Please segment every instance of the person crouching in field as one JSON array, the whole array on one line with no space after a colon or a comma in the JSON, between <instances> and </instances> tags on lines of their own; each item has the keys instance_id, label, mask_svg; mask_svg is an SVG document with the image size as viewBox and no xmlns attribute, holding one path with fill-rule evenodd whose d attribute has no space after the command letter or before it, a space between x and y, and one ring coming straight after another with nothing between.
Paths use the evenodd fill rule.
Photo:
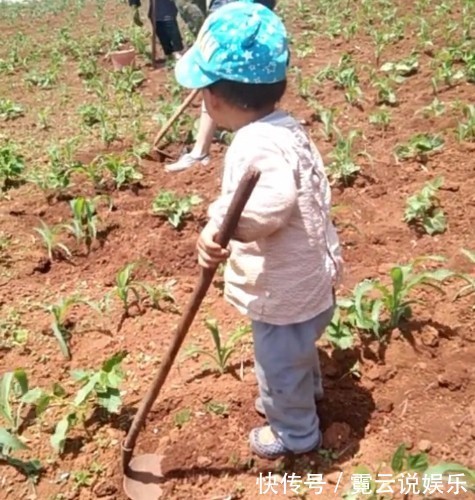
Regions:
<instances>
[{"instance_id":1,"label":"person crouching in field","mask_svg":"<svg viewBox=\"0 0 475 500\"><path fill-rule=\"evenodd\" d=\"M262 5L236 1L221 8L207 18L194 45L176 65L175 74L180 85L193 89L201 89L208 114L221 126L235 132L235 137L225 156L221 196L208 208L209 221L197 241L198 261L203 268L214 267L226 259L225 294L227 300L252 320L256 373L260 396L256 401L256 409L266 417L269 425L257 427L250 432L250 448L261 457L272 459L291 453L304 453L319 447L321 439L315 399L316 392L321 391L321 377L315 343L331 320L334 308L334 287L341 273L342 263L338 236L330 218L331 194L320 154L299 122L277 107L286 89L286 78L289 56L287 34L280 18ZM261 171L261 176L241 218L228 250L220 247L214 240L241 178L252 165Z\"/></svg>"}]
</instances>

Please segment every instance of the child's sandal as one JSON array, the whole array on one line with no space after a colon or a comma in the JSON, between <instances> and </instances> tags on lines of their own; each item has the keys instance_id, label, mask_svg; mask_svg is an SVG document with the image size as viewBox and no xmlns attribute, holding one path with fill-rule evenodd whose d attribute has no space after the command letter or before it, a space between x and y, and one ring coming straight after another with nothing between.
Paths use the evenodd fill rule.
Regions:
<instances>
[{"instance_id":1,"label":"child's sandal","mask_svg":"<svg viewBox=\"0 0 475 500\"><path fill-rule=\"evenodd\" d=\"M272 460L293 453L287 449L280 439L274 434L269 426L262 427L254 428L251 432L249 436L251 450L260 457Z\"/></svg>"}]
</instances>

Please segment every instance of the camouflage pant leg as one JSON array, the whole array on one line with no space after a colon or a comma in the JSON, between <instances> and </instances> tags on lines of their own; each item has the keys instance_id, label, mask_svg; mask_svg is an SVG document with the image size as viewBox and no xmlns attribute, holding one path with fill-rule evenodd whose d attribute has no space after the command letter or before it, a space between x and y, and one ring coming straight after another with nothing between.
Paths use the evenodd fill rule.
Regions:
<instances>
[{"instance_id":1,"label":"camouflage pant leg","mask_svg":"<svg viewBox=\"0 0 475 500\"><path fill-rule=\"evenodd\" d=\"M205 18L206 6L206 0L175 0L179 13L182 18L192 33L196 36L198 33L203 23Z\"/></svg>"}]
</instances>

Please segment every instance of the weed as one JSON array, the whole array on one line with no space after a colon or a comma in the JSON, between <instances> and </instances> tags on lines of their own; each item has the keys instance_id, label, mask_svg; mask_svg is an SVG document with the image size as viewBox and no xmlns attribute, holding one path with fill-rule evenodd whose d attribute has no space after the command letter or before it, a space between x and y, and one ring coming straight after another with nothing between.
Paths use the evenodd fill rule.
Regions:
<instances>
[{"instance_id":1,"label":"weed","mask_svg":"<svg viewBox=\"0 0 475 500\"><path fill-rule=\"evenodd\" d=\"M409 140L406 144L396 146L395 150L395 154L398 159L402 160L415 158L422 163L428 162L427 161L429 153L440 151L444 145L444 141L442 137L438 135L428 134L417 134L412 137Z\"/></svg>"},{"instance_id":2,"label":"weed","mask_svg":"<svg viewBox=\"0 0 475 500\"><path fill-rule=\"evenodd\" d=\"M42 89L50 89L54 87L57 82L57 70L50 70L44 73L40 73L36 71L32 71L25 77L25 81L29 84L38 87Z\"/></svg>"},{"instance_id":3,"label":"weed","mask_svg":"<svg viewBox=\"0 0 475 500\"><path fill-rule=\"evenodd\" d=\"M49 121L49 117L51 113L51 108L48 107L43 109L38 112L37 117L38 122L37 125L40 130L48 130L50 127Z\"/></svg>"},{"instance_id":4,"label":"weed","mask_svg":"<svg viewBox=\"0 0 475 500\"><path fill-rule=\"evenodd\" d=\"M176 427L181 428L191 419L192 413L190 409L183 409L176 413L173 418L174 423Z\"/></svg>"},{"instance_id":5,"label":"weed","mask_svg":"<svg viewBox=\"0 0 475 500\"><path fill-rule=\"evenodd\" d=\"M135 69L131 66L129 66L124 68L119 71L116 71L111 74L113 86L116 92L121 93L127 94L131 94L145 81L145 77L142 71Z\"/></svg>"},{"instance_id":6,"label":"weed","mask_svg":"<svg viewBox=\"0 0 475 500\"><path fill-rule=\"evenodd\" d=\"M418 70L419 66L418 59L416 55L414 55L396 62L387 62L381 66L380 71L386 72L395 75L406 77L416 74Z\"/></svg>"},{"instance_id":7,"label":"weed","mask_svg":"<svg viewBox=\"0 0 475 500\"><path fill-rule=\"evenodd\" d=\"M8 350L17 347L22 347L28 342L29 331L22 327L19 313L14 309L12 309L7 312L2 312L2 316L0 320L0 350Z\"/></svg>"},{"instance_id":8,"label":"weed","mask_svg":"<svg viewBox=\"0 0 475 500\"><path fill-rule=\"evenodd\" d=\"M81 118L83 124L87 126L87 127L91 127L97 124L102 122L104 118L105 111L103 107L91 104L85 104L79 107L79 114Z\"/></svg>"},{"instance_id":9,"label":"weed","mask_svg":"<svg viewBox=\"0 0 475 500\"><path fill-rule=\"evenodd\" d=\"M5 191L16 186L21 182L23 173L25 166L23 156L18 153L15 146L12 142L8 142L0 147L0 181L3 181L2 190Z\"/></svg>"},{"instance_id":10,"label":"weed","mask_svg":"<svg viewBox=\"0 0 475 500\"><path fill-rule=\"evenodd\" d=\"M54 226L48 226L45 222L41 220L40 222L41 226L40 228L33 228L40 236L44 245L46 248L48 257L50 261L54 260L54 257L62 257L65 255L70 258L71 257L71 253L67 246L62 243L58 240L59 235L64 226L60 225Z\"/></svg>"},{"instance_id":11,"label":"weed","mask_svg":"<svg viewBox=\"0 0 475 500\"><path fill-rule=\"evenodd\" d=\"M77 393L73 404L77 407L83 405L92 395L100 407L104 408L109 413L117 413L122 403L119 387L125 378L125 375L121 367L121 363L127 355L127 351L122 351L115 354L104 362L99 370L95 371L90 370L86 371L80 370L76 370L72 373L73 379L82 385L81 389Z\"/></svg>"},{"instance_id":12,"label":"weed","mask_svg":"<svg viewBox=\"0 0 475 500\"><path fill-rule=\"evenodd\" d=\"M431 235L444 232L446 228L446 217L443 211L440 207L440 203L437 194L438 191L443 184L443 178L439 177L430 182L426 183L422 190L407 199L404 220L409 224L414 224L418 227L421 227L427 233Z\"/></svg>"},{"instance_id":13,"label":"weed","mask_svg":"<svg viewBox=\"0 0 475 500\"><path fill-rule=\"evenodd\" d=\"M250 331L250 327L241 327L235 330L224 343L223 341L217 321L213 319L209 319L205 321L206 327L211 334L215 349L214 353L210 351L192 346L188 349L186 355L189 356L193 356L199 354L206 356L212 360L217 367L220 374L224 374L226 372L231 355L235 352L238 343L244 336L248 335Z\"/></svg>"},{"instance_id":14,"label":"weed","mask_svg":"<svg viewBox=\"0 0 475 500\"><path fill-rule=\"evenodd\" d=\"M435 116L433 117L438 117L444 114L446 110L444 103L443 103L436 97L435 97L430 105L424 107L421 111L424 117Z\"/></svg>"},{"instance_id":15,"label":"weed","mask_svg":"<svg viewBox=\"0 0 475 500\"><path fill-rule=\"evenodd\" d=\"M377 89L377 94L376 103L379 105L385 104L391 106L397 106L398 102L397 96L392 83L389 78L378 78L373 82L373 86Z\"/></svg>"},{"instance_id":16,"label":"weed","mask_svg":"<svg viewBox=\"0 0 475 500\"><path fill-rule=\"evenodd\" d=\"M369 115L369 123L382 130L385 131L388 129L391 122L391 112L385 109L381 109Z\"/></svg>"},{"instance_id":17,"label":"weed","mask_svg":"<svg viewBox=\"0 0 475 500\"><path fill-rule=\"evenodd\" d=\"M139 182L143 179L143 175L138 171L135 164L133 164L125 159L115 155L106 155L108 156L103 156L95 160L94 163L99 168L109 172L117 189L135 184Z\"/></svg>"},{"instance_id":18,"label":"weed","mask_svg":"<svg viewBox=\"0 0 475 500\"><path fill-rule=\"evenodd\" d=\"M51 445L58 453L63 453L69 431L81 422L84 427L90 402L93 402L95 406L105 409L108 413L117 413L122 403L120 390L120 386L125 377L121 364L127 353L124 351L120 351L103 362L99 370L76 370L71 373L74 380L82 385L81 389L77 392L72 402L67 402L69 412L56 424L54 432L50 439Z\"/></svg>"},{"instance_id":19,"label":"weed","mask_svg":"<svg viewBox=\"0 0 475 500\"><path fill-rule=\"evenodd\" d=\"M225 417L229 415L229 410L228 405L214 401L209 401L211 402L206 403L205 407L208 412L216 415Z\"/></svg>"},{"instance_id":20,"label":"weed","mask_svg":"<svg viewBox=\"0 0 475 500\"><path fill-rule=\"evenodd\" d=\"M153 213L159 216L167 218L168 222L176 229L180 227L184 221L191 213L192 207L201 203L202 199L196 195L192 195L180 197L170 191L161 190L153 201L152 207Z\"/></svg>"},{"instance_id":21,"label":"weed","mask_svg":"<svg viewBox=\"0 0 475 500\"><path fill-rule=\"evenodd\" d=\"M23 108L19 105L12 101L4 98L0 98L0 120L6 121L16 119L24 114Z\"/></svg>"},{"instance_id":22,"label":"weed","mask_svg":"<svg viewBox=\"0 0 475 500\"><path fill-rule=\"evenodd\" d=\"M475 292L475 278L469 275L464 274L460 276L463 280L467 282L467 285L463 286L458 292L455 297L455 299L469 295ZM471 263L475 265L475 252L471 251L467 249L462 249L462 253L466 256Z\"/></svg>"}]
</instances>

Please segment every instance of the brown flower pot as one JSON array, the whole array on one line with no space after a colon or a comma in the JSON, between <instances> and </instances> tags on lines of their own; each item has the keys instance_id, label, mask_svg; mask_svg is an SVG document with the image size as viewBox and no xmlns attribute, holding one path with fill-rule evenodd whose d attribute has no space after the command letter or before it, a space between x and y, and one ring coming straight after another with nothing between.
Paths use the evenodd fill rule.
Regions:
<instances>
[{"instance_id":1,"label":"brown flower pot","mask_svg":"<svg viewBox=\"0 0 475 500\"><path fill-rule=\"evenodd\" d=\"M113 66L115 70L119 70L126 66L133 65L135 61L135 57L136 53L134 48L130 49L112 52L109 54L112 61Z\"/></svg>"}]
</instances>

